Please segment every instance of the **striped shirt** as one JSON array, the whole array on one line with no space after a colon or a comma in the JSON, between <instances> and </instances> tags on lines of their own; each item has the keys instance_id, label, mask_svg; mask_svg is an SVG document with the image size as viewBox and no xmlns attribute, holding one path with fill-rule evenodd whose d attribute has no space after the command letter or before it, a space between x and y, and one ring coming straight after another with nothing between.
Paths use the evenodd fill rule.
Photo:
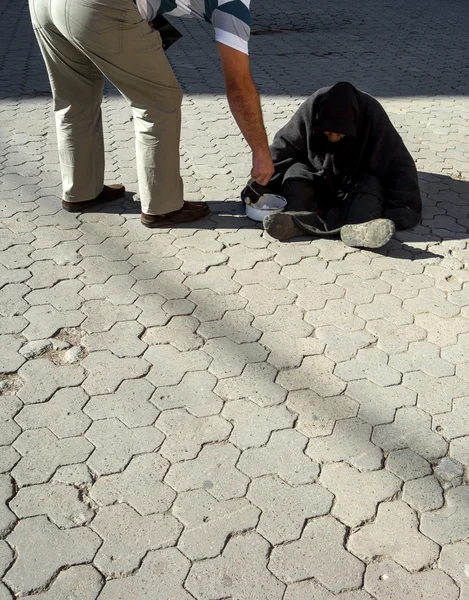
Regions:
<instances>
[{"instance_id":1,"label":"striped shirt","mask_svg":"<svg viewBox=\"0 0 469 600\"><path fill-rule=\"evenodd\" d=\"M150 21L157 15L167 15L199 18L211 23L215 30L215 37L216 41L248 54L248 43L251 29L250 0L135 0L140 13L145 20Z\"/></svg>"}]
</instances>

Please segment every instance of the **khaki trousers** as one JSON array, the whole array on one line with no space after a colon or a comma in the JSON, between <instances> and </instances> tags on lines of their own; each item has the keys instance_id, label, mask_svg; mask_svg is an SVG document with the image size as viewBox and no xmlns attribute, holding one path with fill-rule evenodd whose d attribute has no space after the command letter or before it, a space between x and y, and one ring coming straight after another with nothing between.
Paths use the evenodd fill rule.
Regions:
<instances>
[{"instance_id":1,"label":"khaki trousers","mask_svg":"<svg viewBox=\"0 0 469 600\"><path fill-rule=\"evenodd\" d=\"M132 107L136 138L136 156L140 198L143 213L159 215L180 209L183 204L183 188L180 172L179 144L180 138L182 91L162 48L160 35L143 20L132 0L29 0L34 30L47 67L53 95L63 187L63 198L69 202L91 200L102 191L104 180L104 146L101 113L104 76L111 81Z\"/></svg>"}]
</instances>

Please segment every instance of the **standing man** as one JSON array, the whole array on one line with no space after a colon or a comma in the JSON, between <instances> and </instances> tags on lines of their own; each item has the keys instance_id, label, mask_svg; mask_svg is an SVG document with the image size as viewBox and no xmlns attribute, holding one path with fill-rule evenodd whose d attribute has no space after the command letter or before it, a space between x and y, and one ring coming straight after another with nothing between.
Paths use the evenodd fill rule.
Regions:
<instances>
[{"instance_id":1,"label":"standing man","mask_svg":"<svg viewBox=\"0 0 469 600\"><path fill-rule=\"evenodd\" d=\"M251 75L248 53L250 26L249 0L137 0L136 4L131 0L30 0L32 22L49 75L53 96L63 188L63 208L78 213L97 203L111 201L124 195L125 189L123 185L104 186L104 149L101 112L104 76L112 82L132 107L136 137L136 156L143 225L150 228L167 227L203 218L209 211L206 202L184 202L179 155L182 92L163 50L160 34L147 24L158 14L197 16L213 23L224 74L229 105L242 133L252 150L252 177L262 185L267 185L274 171L261 111L259 96Z\"/></svg>"}]
</instances>

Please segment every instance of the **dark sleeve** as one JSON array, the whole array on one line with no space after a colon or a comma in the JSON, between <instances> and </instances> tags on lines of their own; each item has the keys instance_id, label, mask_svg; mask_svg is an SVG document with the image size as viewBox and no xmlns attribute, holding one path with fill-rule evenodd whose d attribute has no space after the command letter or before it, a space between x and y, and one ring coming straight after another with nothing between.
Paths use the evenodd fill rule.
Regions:
<instances>
[{"instance_id":1,"label":"dark sleeve","mask_svg":"<svg viewBox=\"0 0 469 600\"><path fill-rule=\"evenodd\" d=\"M418 224L421 218L422 206L417 170L413 159L406 147L401 137L391 122L383 107L375 100L372 107L373 123L373 135L375 142L372 157L373 170L379 176L385 191L385 206L384 217L392 220L395 224L397 229L408 229Z\"/></svg>"}]
</instances>

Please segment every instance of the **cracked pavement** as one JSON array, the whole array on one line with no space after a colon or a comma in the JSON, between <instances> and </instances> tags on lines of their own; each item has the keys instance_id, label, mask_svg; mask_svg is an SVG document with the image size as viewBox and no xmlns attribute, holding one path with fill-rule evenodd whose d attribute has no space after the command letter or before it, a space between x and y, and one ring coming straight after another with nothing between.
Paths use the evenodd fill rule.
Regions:
<instances>
[{"instance_id":1,"label":"cracked pavement","mask_svg":"<svg viewBox=\"0 0 469 600\"><path fill-rule=\"evenodd\" d=\"M267 128L271 136L316 88L346 79L381 99L418 164L424 207L422 223L378 252L352 250L337 240L301 240L282 244L265 236L259 226L243 217L237 197L250 169L250 155L228 111L210 27L196 22L177 22L185 36L168 53L185 91L182 139L182 168L187 200L207 200L211 215L193 226L153 232L142 227L132 193L123 200L83 215L66 213L60 208L60 184L49 85L30 26L26 0L2 5L0 66L0 600L28 597L37 600L228 600L469 600L469 211L469 145L468 12L463 0L442 4L435 0L339 1L330 6L296 0L253 2L252 71L262 93ZM108 182L122 181L131 193L137 190L131 113L114 89L108 85L103 105Z\"/></svg>"}]
</instances>

